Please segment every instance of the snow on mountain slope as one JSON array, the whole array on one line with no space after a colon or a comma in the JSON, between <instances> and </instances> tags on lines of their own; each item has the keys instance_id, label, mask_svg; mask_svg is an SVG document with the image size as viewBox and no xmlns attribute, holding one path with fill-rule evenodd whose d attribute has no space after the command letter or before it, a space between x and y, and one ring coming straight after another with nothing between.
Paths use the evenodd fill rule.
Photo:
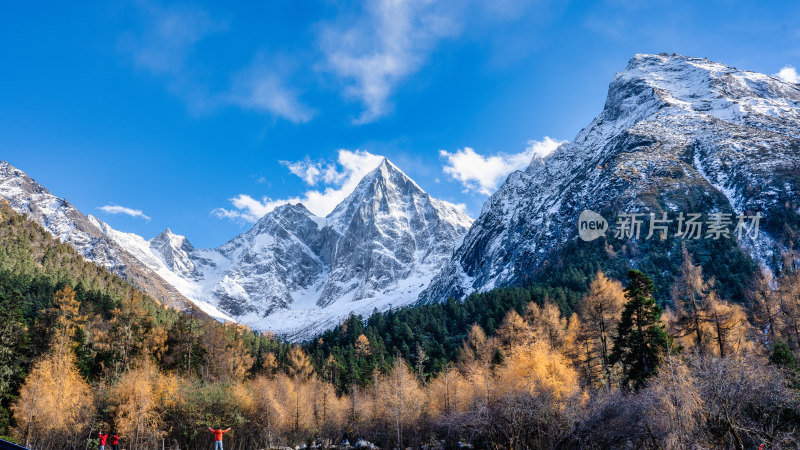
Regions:
<instances>
[{"instance_id":1,"label":"snow on mountain slope","mask_svg":"<svg viewBox=\"0 0 800 450\"><path fill-rule=\"evenodd\" d=\"M192 305L220 320L234 320L260 330L270 330L289 337L303 338L332 326L352 312L368 314L375 308L381 310L414 302L435 273L449 258L470 225L471 219L452 205L432 198L387 159L363 178L354 191L326 218L316 217L301 204L281 206L263 217L249 230L215 249L197 249L185 238L167 229L149 241L136 234L118 231L95 217L84 215L65 200L54 196L22 172L5 163L0 163L0 194L18 211L36 220L58 238L76 248L86 259L102 265L130 280L161 301L182 309Z\"/></svg>"},{"instance_id":2,"label":"snow on mountain slope","mask_svg":"<svg viewBox=\"0 0 800 450\"><path fill-rule=\"evenodd\" d=\"M766 75L744 71L698 58L664 54L635 56L610 84L605 109L571 142L563 145L544 159L536 157L525 171L513 172L486 204L452 259L419 297L424 303L517 283L537 273L567 244L576 241L578 216L584 208L611 214L636 211L661 212L665 211L704 212L759 212L768 218L757 242L738 242L754 259L767 265L781 252L780 236L784 225L797 228L800 208L800 87Z\"/></svg>"},{"instance_id":3,"label":"snow on mountain slope","mask_svg":"<svg viewBox=\"0 0 800 450\"><path fill-rule=\"evenodd\" d=\"M281 206L264 216L249 230L216 249L196 249L184 238L166 231L148 242L138 236L104 228L107 235L212 315L224 319L230 318L261 330L268 329L285 336L304 338L334 325L351 312L368 314L375 308L381 310L414 302L438 268L447 261L471 223L471 219L452 205L432 198L387 159L363 178L352 193L325 218L316 217L301 204Z\"/></svg>"},{"instance_id":4,"label":"snow on mountain slope","mask_svg":"<svg viewBox=\"0 0 800 450\"><path fill-rule=\"evenodd\" d=\"M132 283L159 301L175 308L184 309L190 306L191 302L174 287L156 274L147 263L132 255L107 234L108 226L92 216L86 216L65 200L55 196L23 172L6 162L0 162L0 197L8 202L12 208L40 224L58 239L72 246L86 259L102 266Z\"/></svg>"},{"instance_id":5,"label":"snow on mountain slope","mask_svg":"<svg viewBox=\"0 0 800 450\"><path fill-rule=\"evenodd\" d=\"M362 180L352 194L328 216L329 228L340 235L332 255L331 272L323 288L319 301L320 306L344 299L358 300L403 292L410 297L424 288L431 276L449 257L456 243L471 224L471 220L451 205L432 198L390 162L386 160ZM408 280L412 285L392 286L399 280Z\"/></svg>"},{"instance_id":6,"label":"snow on mountain slope","mask_svg":"<svg viewBox=\"0 0 800 450\"><path fill-rule=\"evenodd\" d=\"M353 192L325 218L316 217L300 204L282 206L262 217L251 229L220 247L206 252L218 255L226 262L222 264L196 264L201 275L192 282L206 287L193 297L203 302L214 304L237 320L259 329L269 329L282 335L303 338L334 325L351 312L368 314L375 308L381 309L413 303L439 267L446 262L470 225L471 219L452 205L432 198L388 160L384 161L361 180Z\"/></svg>"},{"instance_id":7,"label":"snow on mountain slope","mask_svg":"<svg viewBox=\"0 0 800 450\"><path fill-rule=\"evenodd\" d=\"M203 290L203 286L193 282L191 277L195 272L187 273L181 270L188 265L195 266L191 256L184 254L182 264L173 265L174 259L169 257L187 247L192 248L185 237L172 234L168 229L149 241L134 233L126 233L114 229L107 224L89 215L92 221L100 228L107 237L122 248L140 263L144 265L192 301L200 310L217 319L234 321L233 319L220 310L213 304L201 300ZM165 236L173 247L165 245ZM207 261L200 256L196 256L197 261Z\"/></svg>"}]
</instances>

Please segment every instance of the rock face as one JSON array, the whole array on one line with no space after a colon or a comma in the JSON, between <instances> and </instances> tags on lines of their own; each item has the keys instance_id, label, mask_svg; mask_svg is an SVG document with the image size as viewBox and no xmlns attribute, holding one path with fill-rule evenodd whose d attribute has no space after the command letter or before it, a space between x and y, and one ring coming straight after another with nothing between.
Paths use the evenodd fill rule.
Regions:
<instances>
[{"instance_id":1,"label":"rock face","mask_svg":"<svg viewBox=\"0 0 800 450\"><path fill-rule=\"evenodd\" d=\"M314 216L302 204L282 206L265 215L248 231L216 249L206 254L207 262L194 262L201 274L196 283L205 288L191 296L215 305L239 321L294 337L307 337L336 323L351 312L367 314L376 308L380 310L414 302L436 272L450 257L471 223L471 219L452 205L432 198L387 159L381 165L363 178L353 192L325 218Z\"/></svg>"},{"instance_id":2,"label":"rock face","mask_svg":"<svg viewBox=\"0 0 800 450\"><path fill-rule=\"evenodd\" d=\"M264 216L249 230L216 249L197 249L184 237L166 230L148 241L136 234L120 232L91 216L85 216L63 199L55 197L20 171L5 163L0 168L0 193L17 210L34 218L58 238L76 248L88 259L143 284L142 276L152 291L164 290L156 298L183 309L191 302L207 313L222 320L235 320L261 330L271 330L289 337L304 338L335 324L351 312L369 314L376 308L381 309L413 303L441 266L446 263L471 224L471 219L451 204L434 199L389 161L385 159L379 166L362 179L354 191L325 218L315 216L301 204L281 206Z\"/></svg>"},{"instance_id":3,"label":"rock face","mask_svg":"<svg viewBox=\"0 0 800 450\"><path fill-rule=\"evenodd\" d=\"M262 217L251 229L216 249L196 249L184 238L166 231L147 243L116 234L117 241L127 248L138 247L141 251L131 251L145 260L153 256L164 265L160 272L187 296L201 305L215 307L208 313L221 317L218 313L259 329L269 329L285 336L304 338L335 324L351 312L367 314L374 310L413 303L436 272L450 257L471 223L471 219L452 205L432 198L387 159L382 164L363 178L354 191L325 218L315 216L301 204L281 206Z\"/></svg>"},{"instance_id":4,"label":"rock face","mask_svg":"<svg viewBox=\"0 0 800 450\"><path fill-rule=\"evenodd\" d=\"M662 54L635 56L610 84L604 111L570 143L566 143L545 158L535 158L526 170L512 173L486 204L451 260L420 296L422 302L439 301L518 282L541 268L569 243L577 243L577 220L582 210L601 211L610 222L613 214L642 211L675 215L682 212L761 214L764 218L758 240L742 239L737 244L763 266L774 267L785 244L785 234L797 233L800 222L800 87L763 74L743 71L704 59Z\"/></svg>"},{"instance_id":5,"label":"rock face","mask_svg":"<svg viewBox=\"0 0 800 450\"><path fill-rule=\"evenodd\" d=\"M23 172L7 163L0 161L0 197L9 203L12 208L40 224L57 238L73 247L86 259L104 267L140 288L154 298L165 304L178 309L185 309L191 306L191 302L173 286L163 279L144 263L132 255L105 232L108 225L91 216L86 216L64 199L55 196Z\"/></svg>"}]
</instances>

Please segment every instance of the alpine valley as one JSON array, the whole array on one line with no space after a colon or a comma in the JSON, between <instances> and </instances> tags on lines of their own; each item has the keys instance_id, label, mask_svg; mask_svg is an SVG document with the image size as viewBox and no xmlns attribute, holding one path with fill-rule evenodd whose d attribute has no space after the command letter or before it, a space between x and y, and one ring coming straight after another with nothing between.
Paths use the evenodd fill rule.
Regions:
<instances>
[{"instance_id":1,"label":"alpine valley","mask_svg":"<svg viewBox=\"0 0 800 450\"><path fill-rule=\"evenodd\" d=\"M758 239L691 240L685 244L724 288L725 297L738 297L759 267L779 271L800 230L800 85L698 58L661 54L635 56L611 82L604 110L572 140L545 157L535 157L526 170L514 172L486 203L475 222L453 205L434 199L389 161L384 159L328 217L317 217L300 204L280 206L259 219L251 229L215 249L199 249L168 229L150 240L116 230L94 217L85 215L7 163L0 163L0 194L16 210L27 215L89 260L110 269L168 305L185 309L195 307L220 320L231 320L294 339L308 338L337 324L352 312L361 315L419 302L432 303L506 286L520 285L567 270L570 264L591 264L621 278L625 267L639 267L654 275L657 297L665 301L681 255L681 239L653 240L618 240L609 235L591 243L578 240L576 222L582 210L590 209L610 218L621 212L694 213L762 214L763 218Z\"/></svg>"}]
</instances>

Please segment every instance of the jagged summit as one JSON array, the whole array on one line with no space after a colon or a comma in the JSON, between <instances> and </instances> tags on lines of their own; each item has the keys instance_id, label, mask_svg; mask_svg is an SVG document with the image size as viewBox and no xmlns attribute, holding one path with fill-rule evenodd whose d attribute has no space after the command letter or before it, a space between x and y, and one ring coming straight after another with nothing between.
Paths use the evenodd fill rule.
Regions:
<instances>
[{"instance_id":1,"label":"jagged summit","mask_svg":"<svg viewBox=\"0 0 800 450\"><path fill-rule=\"evenodd\" d=\"M437 301L520 282L536 276L567 247L576 245L576 219L583 209L613 213L629 211L688 211L701 207L709 211L747 212L760 211L762 215L798 218L797 200L800 196L797 173L800 161L800 87L763 74L741 70L705 59L674 55L637 55L611 81L603 111L572 140L543 159L535 160L523 171L512 173L486 204L452 259L421 296L421 301ZM783 231L776 226L759 234L759 241L738 243L759 264L770 265L780 257Z\"/></svg>"},{"instance_id":2,"label":"jagged summit","mask_svg":"<svg viewBox=\"0 0 800 450\"><path fill-rule=\"evenodd\" d=\"M191 248L191 245L186 237L182 235L176 234L169 228L165 228L164 230L153 238L152 238L151 242L162 242L166 243L168 242L174 245L178 245L180 246L187 245Z\"/></svg>"},{"instance_id":3,"label":"jagged summit","mask_svg":"<svg viewBox=\"0 0 800 450\"><path fill-rule=\"evenodd\" d=\"M412 303L438 268L446 261L472 220L452 205L432 198L394 164L385 158L377 167L362 178L354 190L325 218L316 216L300 203L279 206L259 219L250 230L236 237L217 249L178 251L174 241L172 253L189 256L185 268L194 272L182 273L174 267L173 272L193 282L186 294L198 296L238 320L259 328L302 337L331 325L352 311L369 312L373 309ZM165 251L161 249L162 260L171 263Z\"/></svg>"},{"instance_id":4,"label":"jagged summit","mask_svg":"<svg viewBox=\"0 0 800 450\"><path fill-rule=\"evenodd\" d=\"M610 86L604 114L615 119L626 112L634 122L663 108L712 116L722 120L744 125L756 124L760 128L766 128L800 137L800 130L793 126L800 117L800 86L763 74L741 70L703 58L698 58L663 53L659 54L639 54L630 60L625 70L617 74Z\"/></svg>"},{"instance_id":5,"label":"jagged summit","mask_svg":"<svg viewBox=\"0 0 800 450\"><path fill-rule=\"evenodd\" d=\"M380 164L362 178L354 190L340 203L334 209L326 218L327 223L331 225L337 232L342 232L352 218L356 210L365 202L383 202L383 207L388 208L401 204L397 198L395 202L389 201L399 193L407 196L430 197L422 188L387 158L383 158Z\"/></svg>"}]
</instances>

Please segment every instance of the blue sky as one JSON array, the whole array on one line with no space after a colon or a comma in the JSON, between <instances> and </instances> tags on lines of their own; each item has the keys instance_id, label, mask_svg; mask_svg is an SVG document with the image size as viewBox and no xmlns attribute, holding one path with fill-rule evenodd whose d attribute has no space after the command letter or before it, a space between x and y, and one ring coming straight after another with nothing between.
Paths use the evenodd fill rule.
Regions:
<instances>
[{"instance_id":1,"label":"blue sky","mask_svg":"<svg viewBox=\"0 0 800 450\"><path fill-rule=\"evenodd\" d=\"M255 217L282 201L301 199L318 213L331 208L380 155L388 157L432 195L462 205L473 218L507 172L524 164L533 152L547 153L558 141L569 140L602 109L609 81L635 53L673 52L702 57L772 75L789 66L800 67L800 9L795 2L650 2L396 1L341 2L337 1L196 2L164 3L154 1L112 2L17 2L5 6L0 21L0 157L23 170L56 194L119 229L151 237L167 226L202 247L219 245L247 228ZM797 75L788 67L782 73L788 77Z\"/></svg>"}]
</instances>

